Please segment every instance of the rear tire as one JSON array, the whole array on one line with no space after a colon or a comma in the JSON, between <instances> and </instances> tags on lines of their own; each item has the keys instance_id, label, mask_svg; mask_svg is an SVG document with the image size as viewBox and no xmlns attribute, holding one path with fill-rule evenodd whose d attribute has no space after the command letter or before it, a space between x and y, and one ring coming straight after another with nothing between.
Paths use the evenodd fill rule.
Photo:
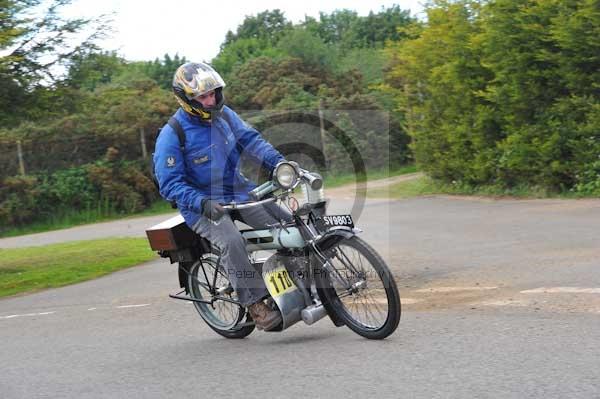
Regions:
<instances>
[{"instance_id":1,"label":"rear tire","mask_svg":"<svg viewBox=\"0 0 600 399\"><path fill-rule=\"evenodd\" d=\"M239 326L245 318L250 321L249 317L246 312L245 308L237 304L221 300L216 300L212 304L208 304L197 302L193 302L196 309L202 318L212 330L224 337L232 339L239 339L247 336L254 331L256 325ZM189 295L195 299L210 300L213 296L208 287L212 287L215 274L217 272L216 285L216 289L225 289L225 292L220 295L236 301L238 297L231 287L229 279L222 266L217 264L217 257L213 254L206 254L197 262L190 267L186 282Z\"/></svg>"},{"instance_id":2,"label":"rear tire","mask_svg":"<svg viewBox=\"0 0 600 399\"><path fill-rule=\"evenodd\" d=\"M360 238L354 236L340 242L323 253L331 265L323 268L326 272L317 274L317 283L326 288L323 292L327 293L329 303L333 311L351 330L368 339L384 339L395 331L399 323L401 315L401 303L397 286L389 269L379 254L369 245Z\"/></svg>"}]
</instances>

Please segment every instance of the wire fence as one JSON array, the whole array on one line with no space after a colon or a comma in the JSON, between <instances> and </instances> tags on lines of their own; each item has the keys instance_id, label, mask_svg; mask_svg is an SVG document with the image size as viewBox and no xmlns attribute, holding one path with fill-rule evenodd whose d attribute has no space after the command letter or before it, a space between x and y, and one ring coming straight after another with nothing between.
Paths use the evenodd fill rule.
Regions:
<instances>
[{"instance_id":1,"label":"wire fence","mask_svg":"<svg viewBox=\"0 0 600 399\"><path fill-rule=\"evenodd\" d=\"M359 156L366 166L376 168L388 165L399 153L390 139L389 116L385 113L369 111L316 111L312 112L267 114L261 111L262 122L256 126L265 139L285 154L291 154L333 170L342 170ZM35 138L19 140L0 139L0 182L8 176L23 175L32 175L77 167L95 162L106 157L110 148L112 155L124 160L148 160L154 150L156 135L159 125L134 131L130 130L127 134L103 135L79 135L75 132L54 133L54 135L40 135ZM352 115L352 123L340 123L338 114Z\"/></svg>"},{"instance_id":2,"label":"wire fence","mask_svg":"<svg viewBox=\"0 0 600 399\"><path fill-rule=\"evenodd\" d=\"M139 137L125 136L100 137L96 136L66 137L45 137L34 139L9 141L9 140L0 141L0 179L10 176L30 174L49 173L59 170L72 168L97 161L105 157L109 148L114 148L118 150L120 159L135 160L147 159L150 155L154 148L155 130L152 134L145 128L140 133Z\"/></svg>"}]
</instances>

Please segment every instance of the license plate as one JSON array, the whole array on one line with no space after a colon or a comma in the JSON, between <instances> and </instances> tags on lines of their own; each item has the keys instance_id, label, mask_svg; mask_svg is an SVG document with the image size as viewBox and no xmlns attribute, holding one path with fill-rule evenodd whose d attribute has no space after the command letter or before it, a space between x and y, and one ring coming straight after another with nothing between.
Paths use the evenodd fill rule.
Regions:
<instances>
[{"instance_id":1,"label":"license plate","mask_svg":"<svg viewBox=\"0 0 600 399\"><path fill-rule=\"evenodd\" d=\"M322 226L326 228L342 226L347 227L354 228L354 223L351 215L326 215L321 217Z\"/></svg>"}]
</instances>

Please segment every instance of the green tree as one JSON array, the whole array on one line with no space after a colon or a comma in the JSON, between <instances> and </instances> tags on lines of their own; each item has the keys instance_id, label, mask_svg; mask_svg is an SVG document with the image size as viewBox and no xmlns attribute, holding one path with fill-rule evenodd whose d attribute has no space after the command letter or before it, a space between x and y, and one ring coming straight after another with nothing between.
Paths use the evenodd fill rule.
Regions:
<instances>
[{"instance_id":1,"label":"green tree","mask_svg":"<svg viewBox=\"0 0 600 399\"><path fill-rule=\"evenodd\" d=\"M286 34L278 44L279 51L291 57L301 59L305 64L317 66L329 70L333 69L334 63L336 58L336 47L326 44L320 37L301 27L296 27Z\"/></svg>"},{"instance_id":2,"label":"green tree","mask_svg":"<svg viewBox=\"0 0 600 399\"><path fill-rule=\"evenodd\" d=\"M344 42L348 43L352 41L347 37L352 35L353 30L355 30L360 18L356 11L347 10L337 10L329 14L320 12L318 21L311 17L305 17L304 25L308 31L313 33L320 37L325 43L336 44Z\"/></svg>"},{"instance_id":3,"label":"green tree","mask_svg":"<svg viewBox=\"0 0 600 399\"><path fill-rule=\"evenodd\" d=\"M309 31L317 35L326 43L339 45L344 51L355 48L377 47L381 48L387 40L398 41L403 40L406 36L404 28L416 22L410 15L409 11L401 9L398 4L375 13L371 11L367 17L360 17L355 11L345 9L335 11L330 14L320 13L319 20L306 16L303 26Z\"/></svg>"},{"instance_id":4,"label":"green tree","mask_svg":"<svg viewBox=\"0 0 600 399\"><path fill-rule=\"evenodd\" d=\"M238 26L235 34L230 31L226 34L226 38L220 49L222 50L235 41L241 39L256 39L273 44L277 43L283 34L292 27L292 23L287 20L284 15L278 8L274 10L266 10L257 14L256 16L247 16L244 20L242 24Z\"/></svg>"},{"instance_id":5,"label":"green tree","mask_svg":"<svg viewBox=\"0 0 600 399\"><path fill-rule=\"evenodd\" d=\"M67 64L75 54L95 47L95 43L108 29L105 18L85 19L80 18L66 19L60 16L59 9L71 2L68 0L0 0L0 53L0 120L5 125L13 125L30 117L27 110L31 109L39 98L31 92L42 83L47 86L60 80L54 71ZM84 40L76 40L82 32L88 32Z\"/></svg>"},{"instance_id":6,"label":"green tree","mask_svg":"<svg viewBox=\"0 0 600 399\"><path fill-rule=\"evenodd\" d=\"M100 85L110 83L114 76L122 72L126 65L125 60L113 51L108 52L88 52L75 54L71 59L65 84L73 89L83 89L91 91L95 90Z\"/></svg>"},{"instance_id":7,"label":"green tree","mask_svg":"<svg viewBox=\"0 0 600 399\"><path fill-rule=\"evenodd\" d=\"M595 162L600 154L598 115L600 93L598 89L600 9L596 0L545 1L527 0L455 1L433 1L427 10L428 20L420 35L414 39L389 47L387 51L392 63L386 76L387 86L395 95L399 107L406 112L408 129L412 137L416 159L432 176L449 181L459 181L474 185L489 184L511 187L522 185L535 185L551 190L564 190L587 186L596 169Z\"/></svg>"},{"instance_id":8,"label":"green tree","mask_svg":"<svg viewBox=\"0 0 600 399\"><path fill-rule=\"evenodd\" d=\"M398 109L406 115L406 127L413 140L412 147L417 160L425 171L435 177L450 180L476 180L485 179L478 167L468 168L479 154L478 147L484 154L489 144L484 134L480 141L472 136L477 124L487 122L478 120L473 108L485 106L474 93L483 88L489 73L480 65L476 47L471 42L471 38L481 29L477 19L478 5L470 2L438 2L436 6L427 9L427 26L416 38L390 46L387 50L391 63L386 79L389 88L395 91Z\"/></svg>"},{"instance_id":9,"label":"green tree","mask_svg":"<svg viewBox=\"0 0 600 399\"><path fill-rule=\"evenodd\" d=\"M262 56L273 58L281 57L282 53L276 48L269 45L266 41L256 38L240 38L226 45L212 61L212 64L219 73L226 79L227 79L235 68L240 66L252 59Z\"/></svg>"},{"instance_id":10,"label":"green tree","mask_svg":"<svg viewBox=\"0 0 600 399\"><path fill-rule=\"evenodd\" d=\"M173 76L177 68L188 61L185 57L180 57L177 53L172 57L168 54L164 55L162 60L157 58L153 61L148 61L132 62L128 63L128 69L135 71L132 73L137 74L141 73L155 81L159 86L167 90L171 90Z\"/></svg>"}]
</instances>

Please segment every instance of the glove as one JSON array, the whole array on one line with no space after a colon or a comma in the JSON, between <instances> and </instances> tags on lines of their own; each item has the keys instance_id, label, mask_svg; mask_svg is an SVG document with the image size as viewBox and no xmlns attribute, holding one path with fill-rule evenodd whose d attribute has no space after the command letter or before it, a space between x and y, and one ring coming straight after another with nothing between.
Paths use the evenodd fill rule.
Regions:
<instances>
[{"instance_id":1,"label":"glove","mask_svg":"<svg viewBox=\"0 0 600 399\"><path fill-rule=\"evenodd\" d=\"M202 199L202 215L213 221L218 221L227 211L215 200L207 199Z\"/></svg>"}]
</instances>

